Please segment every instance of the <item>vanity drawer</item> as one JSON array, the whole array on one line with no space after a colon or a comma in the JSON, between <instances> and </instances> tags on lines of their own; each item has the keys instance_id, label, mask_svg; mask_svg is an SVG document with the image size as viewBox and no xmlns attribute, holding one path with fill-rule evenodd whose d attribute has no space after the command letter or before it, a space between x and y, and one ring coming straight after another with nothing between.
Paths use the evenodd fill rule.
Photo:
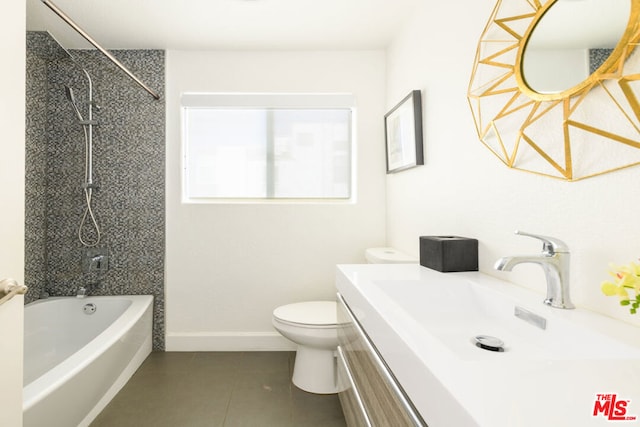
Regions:
<instances>
[{"instance_id":1,"label":"vanity drawer","mask_svg":"<svg viewBox=\"0 0 640 427\"><path fill-rule=\"evenodd\" d=\"M418 426L422 427L426 425L415 409L375 348L352 314L342 297L338 294L338 319L341 324L338 333L339 339L338 360L344 364L345 373L339 371L339 376L344 375L352 379L354 391L348 388L339 394L344 408L354 399L349 393L354 392L355 396L360 396L362 409L365 413L364 417L369 419L370 424L349 424L350 427L371 425L375 427L380 426ZM345 409L345 413L356 411L358 407Z\"/></svg>"},{"instance_id":2,"label":"vanity drawer","mask_svg":"<svg viewBox=\"0 0 640 427\"><path fill-rule=\"evenodd\" d=\"M349 427L373 427L369 419L360 395L358 390L355 386L351 373L347 367L343 349L338 345L337 354L338 380L339 397L342 407L346 422Z\"/></svg>"}]
</instances>

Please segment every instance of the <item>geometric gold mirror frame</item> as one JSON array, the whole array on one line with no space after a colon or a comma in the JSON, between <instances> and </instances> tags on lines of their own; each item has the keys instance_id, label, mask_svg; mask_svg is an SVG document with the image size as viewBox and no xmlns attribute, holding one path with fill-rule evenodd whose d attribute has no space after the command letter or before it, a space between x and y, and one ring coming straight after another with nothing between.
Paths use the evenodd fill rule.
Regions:
<instances>
[{"instance_id":1,"label":"geometric gold mirror frame","mask_svg":"<svg viewBox=\"0 0 640 427\"><path fill-rule=\"evenodd\" d=\"M575 181L640 164L640 105L637 95L640 91L640 49L635 49L640 41L640 0L551 0L544 2L537 0L498 0L479 41L468 91L468 98L480 141L508 167L569 181ZM599 36L609 41L583 41L591 35L612 27L605 12L612 9L620 11L612 19L620 23L615 35ZM547 89L541 81L558 78L566 71L575 72L579 76L577 80ZM536 69L548 71L548 76L533 75ZM570 61L580 67L565 65L571 56L579 59ZM551 39L556 45L548 45Z\"/></svg>"}]
</instances>

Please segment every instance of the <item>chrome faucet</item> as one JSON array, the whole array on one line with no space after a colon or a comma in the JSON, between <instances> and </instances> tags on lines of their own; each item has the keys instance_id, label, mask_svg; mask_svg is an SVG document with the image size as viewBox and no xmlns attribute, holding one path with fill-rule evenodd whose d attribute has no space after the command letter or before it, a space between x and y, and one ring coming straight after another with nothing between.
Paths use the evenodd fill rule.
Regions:
<instances>
[{"instance_id":1,"label":"chrome faucet","mask_svg":"<svg viewBox=\"0 0 640 427\"><path fill-rule=\"evenodd\" d=\"M102 267L102 264L105 259L105 255L101 254L97 254L90 258L89 263L88 271L90 272L95 271L100 271Z\"/></svg>"},{"instance_id":2,"label":"chrome faucet","mask_svg":"<svg viewBox=\"0 0 640 427\"><path fill-rule=\"evenodd\" d=\"M566 309L571 309L575 308L570 299L569 285L570 271L570 255L568 247L565 243L558 239L550 237L532 234L516 230L515 234L540 239L543 243L543 248L542 253L538 255L502 257L495 262L494 269L502 271L512 271L513 267L522 263L530 263L539 264L544 271L547 283L547 293L544 303L552 307Z\"/></svg>"},{"instance_id":3,"label":"chrome faucet","mask_svg":"<svg viewBox=\"0 0 640 427\"><path fill-rule=\"evenodd\" d=\"M99 279L100 273L104 268L107 258L104 254L98 254L88 257L84 265L85 273L90 274L95 272L98 276L98 281ZM93 281L89 280L85 286L80 286L77 291L76 298L85 298L88 294L88 287L97 283Z\"/></svg>"},{"instance_id":4,"label":"chrome faucet","mask_svg":"<svg viewBox=\"0 0 640 427\"><path fill-rule=\"evenodd\" d=\"M87 295L87 290L85 287L81 286L78 290L76 296L78 298L85 298Z\"/></svg>"}]
</instances>

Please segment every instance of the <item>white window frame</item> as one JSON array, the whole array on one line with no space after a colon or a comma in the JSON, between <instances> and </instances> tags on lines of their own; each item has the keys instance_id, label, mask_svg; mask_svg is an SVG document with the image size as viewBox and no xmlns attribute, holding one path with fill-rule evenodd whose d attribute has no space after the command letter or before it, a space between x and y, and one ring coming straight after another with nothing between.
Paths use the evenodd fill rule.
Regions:
<instances>
[{"instance_id":1,"label":"white window frame","mask_svg":"<svg viewBox=\"0 0 640 427\"><path fill-rule=\"evenodd\" d=\"M291 203L312 204L352 204L356 202L356 180L357 172L356 128L357 121L354 95L345 93L206 93L186 92L181 94L180 101L181 143L182 150L181 157L181 199L184 204L245 204L249 203L272 204L287 204ZM346 198L249 198L192 197L188 196L188 172L187 167L188 151L188 144L186 132L186 116L185 111L189 108L224 108L307 109L347 109L351 110L350 173L350 196Z\"/></svg>"}]
</instances>

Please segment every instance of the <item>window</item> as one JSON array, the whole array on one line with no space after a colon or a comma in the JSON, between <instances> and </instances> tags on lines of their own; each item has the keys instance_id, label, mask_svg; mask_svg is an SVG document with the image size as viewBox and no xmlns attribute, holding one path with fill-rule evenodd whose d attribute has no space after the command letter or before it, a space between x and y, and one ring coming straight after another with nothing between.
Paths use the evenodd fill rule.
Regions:
<instances>
[{"instance_id":1,"label":"window","mask_svg":"<svg viewBox=\"0 0 640 427\"><path fill-rule=\"evenodd\" d=\"M350 199L353 193L352 139L354 100L352 95L336 94L183 94L181 99L183 127L184 167L184 200L193 202L210 199Z\"/></svg>"}]
</instances>

